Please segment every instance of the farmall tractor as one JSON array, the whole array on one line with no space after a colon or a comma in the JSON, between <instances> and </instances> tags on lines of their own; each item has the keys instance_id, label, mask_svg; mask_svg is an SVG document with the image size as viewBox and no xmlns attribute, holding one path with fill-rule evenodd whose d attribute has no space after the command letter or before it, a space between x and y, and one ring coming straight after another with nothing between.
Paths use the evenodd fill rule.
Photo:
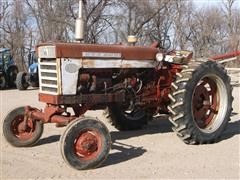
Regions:
<instances>
[{"instance_id":1,"label":"farmall tractor","mask_svg":"<svg viewBox=\"0 0 240 180\"><path fill-rule=\"evenodd\" d=\"M61 153L65 162L74 168L80 170L98 167L108 156L111 146L111 138L107 128L99 119L83 116L87 110L95 110L108 108L112 123L118 130L135 130L141 128L157 114L168 114L174 130L179 138L187 144L206 144L216 142L226 127L230 118L233 100L230 79L222 66L215 61L206 59L192 60L192 53L184 51L175 51L164 53L158 48L158 42L149 47L118 45L104 45L73 43L46 43L37 46L40 84L39 101L46 103L46 107L42 110L30 106L17 108L11 111L4 120L3 129L4 136L9 143L17 147L33 146L41 137L44 123L55 123L59 126L67 126L60 139ZM77 22L77 29L81 29L78 25L82 23L80 10L80 18ZM81 31L77 34L78 40L83 38Z\"/></svg>"}]
</instances>

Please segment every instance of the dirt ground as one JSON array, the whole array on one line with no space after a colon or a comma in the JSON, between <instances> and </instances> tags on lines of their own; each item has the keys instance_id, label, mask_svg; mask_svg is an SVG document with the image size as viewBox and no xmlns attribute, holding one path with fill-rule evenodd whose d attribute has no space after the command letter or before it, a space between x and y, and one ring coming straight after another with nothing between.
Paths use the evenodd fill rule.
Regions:
<instances>
[{"instance_id":1,"label":"dirt ground","mask_svg":"<svg viewBox=\"0 0 240 180\"><path fill-rule=\"evenodd\" d=\"M59 139L65 128L57 128L52 124L45 125L44 135L36 146L29 148L15 148L8 144L3 137L2 132L2 121L7 112L16 107L26 105L32 105L39 108L43 108L44 104L38 102L38 90L29 90L21 92L17 90L10 90L0 91L1 127L1 139L0 143L1 147L1 174L0 179L96 179L191 179L195 178L200 179L240 179L240 108L239 104L240 100L240 88L234 88L234 113L227 129L222 136L221 141L215 144L195 146L193 145L186 145L171 131L171 126L166 117L157 118L148 125L143 130L127 132L119 132L108 124L101 111L93 111L88 113L89 116L97 117L106 123L110 130L113 141L112 149L108 158L102 166L97 169L84 171L78 171L73 169L66 165L61 156L59 145Z\"/></svg>"}]
</instances>

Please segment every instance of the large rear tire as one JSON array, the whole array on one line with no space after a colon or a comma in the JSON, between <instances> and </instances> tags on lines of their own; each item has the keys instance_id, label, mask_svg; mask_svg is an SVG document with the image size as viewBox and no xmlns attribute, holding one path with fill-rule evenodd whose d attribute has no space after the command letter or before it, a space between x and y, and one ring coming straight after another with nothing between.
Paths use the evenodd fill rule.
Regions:
<instances>
[{"instance_id":1,"label":"large rear tire","mask_svg":"<svg viewBox=\"0 0 240 180\"><path fill-rule=\"evenodd\" d=\"M101 122L97 120L90 118L85 118L83 119L79 118L68 125L65 131L61 137L60 143L62 156L66 163L72 167L78 170L82 170L91 169L95 168L99 166L104 162L108 155L111 147L111 138L108 130L106 126Z\"/></svg>"},{"instance_id":2,"label":"large rear tire","mask_svg":"<svg viewBox=\"0 0 240 180\"><path fill-rule=\"evenodd\" d=\"M24 72L19 72L17 75L16 81L16 85L19 90L26 90L29 86L29 84L26 79L27 74Z\"/></svg>"},{"instance_id":3,"label":"large rear tire","mask_svg":"<svg viewBox=\"0 0 240 180\"><path fill-rule=\"evenodd\" d=\"M183 68L182 73L177 73L177 77L176 81L172 83L172 91L169 97L172 101L168 108L171 114L169 118L173 125L173 129L176 133L178 137L182 139L187 144L204 144L216 142L226 127L230 118L232 107L232 103L233 99L232 94L232 88L230 84L230 79L222 66L213 61L193 61Z\"/></svg>"},{"instance_id":4,"label":"large rear tire","mask_svg":"<svg viewBox=\"0 0 240 180\"><path fill-rule=\"evenodd\" d=\"M28 120L27 125L25 131L20 131L19 128L23 122L24 120L24 107L20 107L11 111L5 118L3 122L3 133L7 141L12 145L16 147L25 147L32 146L37 143L41 136L43 132L44 126L43 128L43 124L41 121L33 120Z\"/></svg>"},{"instance_id":5,"label":"large rear tire","mask_svg":"<svg viewBox=\"0 0 240 180\"><path fill-rule=\"evenodd\" d=\"M136 108L130 111L125 111L123 107L117 104L113 104L110 106L108 106L108 115L110 123L117 129L122 131L131 130L135 130L142 129L144 125L146 125L151 118L151 116L147 114L148 113L142 110L143 109L138 109Z\"/></svg>"}]
</instances>

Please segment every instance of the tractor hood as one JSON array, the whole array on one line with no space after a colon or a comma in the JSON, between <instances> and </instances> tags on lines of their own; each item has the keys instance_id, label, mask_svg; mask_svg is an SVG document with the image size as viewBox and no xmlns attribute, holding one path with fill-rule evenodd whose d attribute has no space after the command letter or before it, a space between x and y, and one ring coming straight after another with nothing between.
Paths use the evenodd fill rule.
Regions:
<instances>
[{"instance_id":1,"label":"tractor hood","mask_svg":"<svg viewBox=\"0 0 240 180\"><path fill-rule=\"evenodd\" d=\"M45 43L37 46L37 51L39 59L40 58L91 58L114 59L133 60L155 60L156 56L158 52L158 48L152 47L135 46L117 45L101 45L91 44L69 43Z\"/></svg>"}]
</instances>

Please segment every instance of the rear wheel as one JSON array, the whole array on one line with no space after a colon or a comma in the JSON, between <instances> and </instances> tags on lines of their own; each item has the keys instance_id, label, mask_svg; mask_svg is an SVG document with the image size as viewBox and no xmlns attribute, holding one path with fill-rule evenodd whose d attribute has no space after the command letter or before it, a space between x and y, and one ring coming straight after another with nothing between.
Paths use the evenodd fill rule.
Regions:
<instances>
[{"instance_id":1,"label":"rear wheel","mask_svg":"<svg viewBox=\"0 0 240 180\"><path fill-rule=\"evenodd\" d=\"M17 75L16 82L17 88L20 90L26 90L28 88L29 84L27 81L26 76L28 75L24 72L19 72Z\"/></svg>"},{"instance_id":2,"label":"rear wheel","mask_svg":"<svg viewBox=\"0 0 240 180\"><path fill-rule=\"evenodd\" d=\"M188 144L200 144L216 142L226 127L231 115L233 98L232 95L232 88L230 84L230 79L224 70L222 66L212 61L196 61L194 62L190 62L188 66L184 67L181 73L178 73L176 81L172 85L172 91L169 96L172 101L168 108L171 114L169 120L174 124L173 129L184 142Z\"/></svg>"},{"instance_id":3,"label":"rear wheel","mask_svg":"<svg viewBox=\"0 0 240 180\"><path fill-rule=\"evenodd\" d=\"M7 141L12 145L18 147L24 147L31 146L38 142L43 132L43 123L39 121L35 120L27 120L27 122L26 126L24 130L21 128L23 126L24 120L24 107L20 107L11 111L6 117L3 122L3 133Z\"/></svg>"},{"instance_id":4,"label":"rear wheel","mask_svg":"<svg viewBox=\"0 0 240 180\"><path fill-rule=\"evenodd\" d=\"M139 108L135 107L134 109L130 110L128 110L123 106L116 104L112 104L112 105L108 107L108 115L110 119L110 122L116 129L121 130L136 130L141 129L144 125L148 124L147 123L151 118L145 111Z\"/></svg>"},{"instance_id":5,"label":"rear wheel","mask_svg":"<svg viewBox=\"0 0 240 180\"><path fill-rule=\"evenodd\" d=\"M90 118L86 118L82 119L78 119L69 124L61 137L60 143L62 156L66 163L67 163L72 167L79 170L83 170L95 168L101 165L107 157L109 153L111 145L111 138L108 130L106 126L101 122L97 120Z\"/></svg>"},{"instance_id":6,"label":"rear wheel","mask_svg":"<svg viewBox=\"0 0 240 180\"><path fill-rule=\"evenodd\" d=\"M3 74L1 75L0 76L0 89L2 89L0 90L5 89L6 85L6 80Z\"/></svg>"}]
</instances>

